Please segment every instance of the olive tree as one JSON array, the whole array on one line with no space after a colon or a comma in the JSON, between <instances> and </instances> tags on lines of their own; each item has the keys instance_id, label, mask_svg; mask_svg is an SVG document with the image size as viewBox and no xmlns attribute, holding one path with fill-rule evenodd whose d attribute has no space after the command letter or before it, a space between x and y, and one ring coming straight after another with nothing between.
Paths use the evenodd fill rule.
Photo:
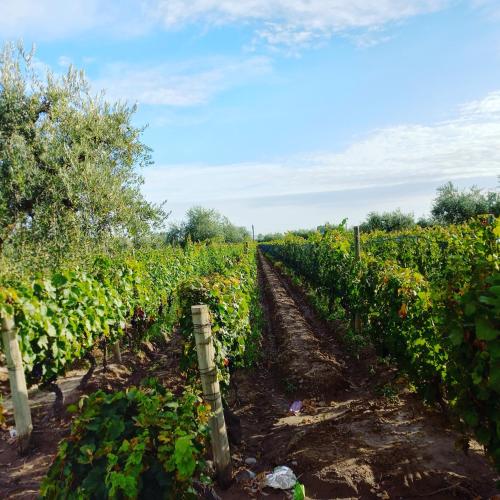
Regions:
<instances>
[{"instance_id":1,"label":"olive tree","mask_svg":"<svg viewBox=\"0 0 500 500\"><path fill-rule=\"evenodd\" d=\"M171 224L171 225L166 237L167 242L177 244L184 244L189 240L194 242L209 241L218 241L230 243L237 243L250 239L250 234L246 228L233 225L229 220L214 209L209 209L199 206L194 206L187 211L185 221L179 224Z\"/></svg>"},{"instance_id":2,"label":"olive tree","mask_svg":"<svg viewBox=\"0 0 500 500\"><path fill-rule=\"evenodd\" d=\"M404 213L399 209L393 211L381 213L373 212L369 213L366 220L360 226L361 230L365 232L377 230L392 231L396 231L405 229L409 229L415 226L414 214L408 213Z\"/></svg>"},{"instance_id":3,"label":"olive tree","mask_svg":"<svg viewBox=\"0 0 500 500\"><path fill-rule=\"evenodd\" d=\"M438 194L433 203L432 212L432 216L438 223L445 224L454 224L464 222L477 215L488 214L500 215L500 193L493 191L485 192L474 186L467 190L461 191L450 182L438 188Z\"/></svg>"},{"instance_id":4,"label":"olive tree","mask_svg":"<svg viewBox=\"0 0 500 500\"><path fill-rule=\"evenodd\" d=\"M150 150L141 141L142 129L134 127L130 121L136 109L121 103L109 104L102 94L94 95L83 73L70 68L64 76L56 76L49 71L40 76L33 61L33 54L26 54L22 48L7 44L0 55L0 256L10 258L13 262L30 261L31 265L53 265L71 256L80 257L87 251L106 248L116 239L134 242L164 220L165 214L160 206L151 205L143 197L140 190L142 179L137 170L151 163Z\"/></svg>"}]
</instances>

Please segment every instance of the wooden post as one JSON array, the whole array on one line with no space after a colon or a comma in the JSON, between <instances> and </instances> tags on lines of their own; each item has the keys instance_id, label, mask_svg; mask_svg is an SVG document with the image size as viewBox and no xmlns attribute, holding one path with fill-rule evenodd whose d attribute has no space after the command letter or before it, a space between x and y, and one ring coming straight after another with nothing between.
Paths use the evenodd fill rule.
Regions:
<instances>
[{"instance_id":1,"label":"wooden post","mask_svg":"<svg viewBox=\"0 0 500 500\"><path fill-rule=\"evenodd\" d=\"M201 377L204 400L210 404L213 414L209 421L209 426L213 452L214 464L219 484L224 488L228 488L232 480L232 467L230 451L225 422L219 384L217 377L217 371L214 358L215 354L212 337L209 311L207 305L196 305L191 307L198 361Z\"/></svg>"},{"instance_id":2,"label":"wooden post","mask_svg":"<svg viewBox=\"0 0 500 500\"><path fill-rule=\"evenodd\" d=\"M21 454L26 452L29 446L31 434L33 429L27 389L21 354L19 347L17 335L13 318L5 316L2 320L2 339L7 363L11 393L18 444Z\"/></svg>"},{"instance_id":3,"label":"wooden post","mask_svg":"<svg viewBox=\"0 0 500 500\"><path fill-rule=\"evenodd\" d=\"M359 226L355 226L354 229L354 247L356 260L360 260L361 251L360 234L360 230Z\"/></svg>"},{"instance_id":4,"label":"wooden post","mask_svg":"<svg viewBox=\"0 0 500 500\"><path fill-rule=\"evenodd\" d=\"M254 226L252 223L252 240L255 241L255 235Z\"/></svg>"},{"instance_id":5,"label":"wooden post","mask_svg":"<svg viewBox=\"0 0 500 500\"><path fill-rule=\"evenodd\" d=\"M112 347L114 362L118 364L122 364L122 359L120 347L120 342L117 340L116 342L112 344Z\"/></svg>"},{"instance_id":6,"label":"wooden post","mask_svg":"<svg viewBox=\"0 0 500 500\"><path fill-rule=\"evenodd\" d=\"M360 230L359 226L354 226L354 245L355 257L356 261L360 261L361 257L361 249L360 234ZM361 321L360 314L356 310L354 318L354 329L356 333L361 333Z\"/></svg>"}]
</instances>

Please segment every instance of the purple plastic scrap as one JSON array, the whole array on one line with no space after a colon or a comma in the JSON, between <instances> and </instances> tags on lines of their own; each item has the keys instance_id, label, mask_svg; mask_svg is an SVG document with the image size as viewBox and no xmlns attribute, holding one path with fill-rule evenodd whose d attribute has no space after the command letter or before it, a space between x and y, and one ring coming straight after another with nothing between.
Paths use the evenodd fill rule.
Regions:
<instances>
[{"instance_id":1,"label":"purple plastic scrap","mask_svg":"<svg viewBox=\"0 0 500 500\"><path fill-rule=\"evenodd\" d=\"M302 402L297 400L298 401L294 401L290 407L289 411L294 414L296 415L301 412L300 411L302 407Z\"/></svg>"}]
</instances>

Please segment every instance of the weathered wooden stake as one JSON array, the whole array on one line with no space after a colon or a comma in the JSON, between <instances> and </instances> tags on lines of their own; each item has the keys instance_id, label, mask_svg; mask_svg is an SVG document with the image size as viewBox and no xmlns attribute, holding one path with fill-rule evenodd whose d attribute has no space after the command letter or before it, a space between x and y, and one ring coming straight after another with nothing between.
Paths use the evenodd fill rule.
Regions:
<instances>
[{"instance_id":1,"label":"weathered wooden stake","mask_svg":"<svg viewBox=\"0 0 500 500\"><path fill-rule=\"evenodd\" d=\"M354 226L354 245L355 257L358 262L361 258L361 249L360 234L360 230L359 226ZM356 333L361 333L361 320L359 312L356 312L354 319L354 329Z\"/></svg>"},{"instance_id":2,"label":"weathered wooden stake","mask_svg":"<svg viewBox=\"0 0 500 500\"><path fill-rule=\"evenodd\" d=\"M122 359L120 347L120 343L121 342L117 341L116 342L112 344L112 350L113 354L114 362L118 364L122 364Z\"/></svg>"},{"instance_id":3,"label":"weathered wooden stake","mask_svg":"<svg viewBox=\"0 0 500 500\"><path fill-rule=\"evenodd\" d=\"M355 226L354 229L354 244L355 254L356 260L360 260L361 251L360 234L360 230L359 226Z\"/></svg>"},{"instance_id":4,"label":"weathered wooden stake","mask_svg":"<svg viewBox=\"0 0 500 500\"><path fill-rule=\"evenodd\" d=\"M232 480L232 467L230 451L225 422L222 402L214 357L215 353L212 338L209 311L207 305L196 305L191 307L199 367L201 376L204 399L210 404L213 414L209 421L209 426L211 438L215 470L219 484L224 488L228 487Z\"/></svg>"},{"instance_id":5,"label":"weathered wooden stake","mask_svg":"<svg viewBox=\"0 0 500 500\"><path fill-rule=\"evenodd\" d=\"M2 337L8 369L12 401L13 402L14 416L17 435L17 440L20 452L25 453L29 447L31 435L33 429L27 389L21 354L19 347L17 335L13 318L5 316L2 320Z\"/></svg>"}]
</instances>

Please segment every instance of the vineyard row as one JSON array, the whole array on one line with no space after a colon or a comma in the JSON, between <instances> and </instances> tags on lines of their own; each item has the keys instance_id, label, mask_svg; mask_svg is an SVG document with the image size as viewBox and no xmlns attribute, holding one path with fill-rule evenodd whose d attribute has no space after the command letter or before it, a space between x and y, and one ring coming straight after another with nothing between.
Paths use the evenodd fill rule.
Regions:
<instances>
[{"instance_id":1,"label":"vineyard row","mask_svg":"<svg viewBox=\"0 0 500 500\"><path fill-rule=\"evenodd\" d=\"M328 319L345 321L349 337L355 343L371 342L381 355L393 357L414 386L427 400L439 403L465 431L472 430L477 438L485 447L499 467L500 460L500 218L482 217L466 225L428 228L389 234L378 232L361 235L362 254L357 258L351 233L342 228L304 238L293 236L261 246L263 251L305 285L315 306ZM356 328L354 318L359 318Z\"/></svg>"}]
</instances>

